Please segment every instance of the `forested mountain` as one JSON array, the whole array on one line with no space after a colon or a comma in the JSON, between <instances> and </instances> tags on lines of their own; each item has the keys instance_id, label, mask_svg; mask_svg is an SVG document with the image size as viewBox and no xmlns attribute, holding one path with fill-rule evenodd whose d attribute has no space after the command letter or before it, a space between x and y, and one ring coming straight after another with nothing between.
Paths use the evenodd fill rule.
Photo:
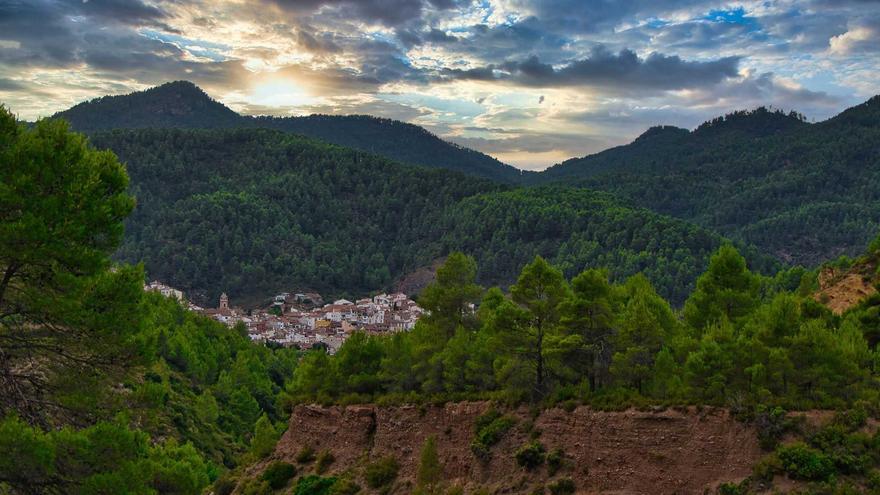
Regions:
<instances>
[{"instance_id":1,"label":"forested mountain","mask_svg":"<svg viewBox=\"0 0 880 495\"><path fill-rule=\"evenodd\" d=\"M355 295L386 287L396 278L458 249L474 255L483 265L479 280L485 284L509 284L523 262L539 254L558 263L571 275L588 266L607 266L616 279L644 270L663 294L680 303L722 238L702 228L619 203L607 194L556 188L517 190L449 171L401 165L379 157L280 132L259 129L215 130L154 129L150 130L120 130L92 135L94 146L112 149L127 166L138 205L127 223L126 237L117 255L124 261L144 261L149 275L189 291L199 302L212 302L224 290L235 300L252 303L285 289L312 289L323 293ZM754 253L751 259L759 269L773 268L773 262Z\"/></svg>"},{"instance_id":2,"label":"forested mountain","mask_svg":"<svg viewBox=\"0 0 880 495\"><path fill-rule=\"evenodd\" d=\"M582 158L569 160L530 178L538 182L558 182L607 191L657 212L685 219L756 246L784 261L812 265L842 253L856 254L880 227L880 96L824 122L808 125L800 114L759 109L747 112L737 112L705 123L693 131L667 127L652 128L630 144Z\"/></svg>"},{"instance_id":3,"label":"forested mountain","mask_svg":"<svg viewBox=\"0 0 880 495\"><path fill-rule=\"evenodd\" d=\"M418 126L393 120L361 115L346 116L318 115L299 117L253 117L240 115L211 98L195 85L186 81L176 81L143 91L121 96L107 96L79 104L54 116L68 120L76 131L89 132L114 129L147 128L243 128L254 127L275 129L320 139L330 143L379 154L396 161L432 167L445 168L508 183L521 181L522 172L485 154L447 142Z\"/></svg>"}]
</instances>

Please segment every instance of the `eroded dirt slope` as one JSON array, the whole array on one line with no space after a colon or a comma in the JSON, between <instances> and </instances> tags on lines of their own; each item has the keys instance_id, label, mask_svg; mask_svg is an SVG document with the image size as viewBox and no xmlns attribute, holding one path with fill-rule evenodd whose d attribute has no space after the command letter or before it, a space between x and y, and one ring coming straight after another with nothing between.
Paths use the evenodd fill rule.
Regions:
<instances>
[{"instance_id":1,"label":"eroded dirt slope","mask_svg":"<svg viewBox=\"0 0 880 495\"><path fill-rule=\"evenodd\" d=\"M525 408L507 413L517 418L517 425L494 447L489 462L479 461L471 452L475 420L491 406L485 402L465 402L436 407L382 407L370 405L341 407L297 406L293 412L288 430L279 443L273 458L292 462L303 447L310 446L317 450L330 449L336 459L331 472L350 470L357 472L366 462L390 455L399 461L401 468L393 493L410 493L417 474L420 450L428 435L436 435L440 461L449 484L472 490L481 487L496 493L531 493L534 488L558 477L570 477L575 481L578 493L642 494L703 493L723 482L740 480L749 474L752 466L762 455L754 430L733 418L723 409L686 410L598 412L582 406L569 413L561 409L546 410L533 420ZM567 460L560 472L550 477L545 466L531 473L516 465L514 452L529 440L530 431L540 432L538 439L550 450L561 447Z\"/></svg>"}]
</instances>

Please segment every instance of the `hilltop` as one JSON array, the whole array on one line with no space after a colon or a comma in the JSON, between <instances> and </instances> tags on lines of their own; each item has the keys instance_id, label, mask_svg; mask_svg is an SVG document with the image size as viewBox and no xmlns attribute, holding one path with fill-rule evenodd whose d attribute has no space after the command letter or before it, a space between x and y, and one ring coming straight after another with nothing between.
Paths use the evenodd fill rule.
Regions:
<instances>
[{"instance_id":1,"label":"hilltop","mask_svg":"<svg viewBox=\"0 0 880 495\"><path fill-rule=\"evenodd\" d=\"M149 276L185 290L201 303L214 302L222 291L246 305L296 286L329 295L354 296L390 287L394 281L457 249L474 255L480 263L479 282L487 285L512 283L519 268L537 254L559 263L570 276L588 266L607 266L616 279L644 271L662 293L680 304L713 250L725 239L703 228L622 203L608 194L565 188L516 189L446 170L407 166L383 158L283 132L260 129L187 130L183 129L140 129L96 133L90 138L96 147L112 149L127 166L138 205L127 222L125 237L116 258L132 262L143 260ZM771 273L778 265L751 249L748 257L757 269Z\"/></svg>"},{"instance_id":2,"label":"hilltop","mask_svg":"<svg viewBox=\"0 0 880 495\"><path fill-rule=\"evenodd\" d=\"M812 266L842 254L856 255L880 227L880 96L824 121L810 125L800 114L763 108L734 113L708 121L692 131L668 127L654 127L629 144L584 157L568 160L527 179L534 183L558 183L606 191L653 211L688 220L734 239L754 245L784 262Z\"/></svg>"},{"instance_id":3,"label":"hilltop","mask_svg":"<svg viewBox=\"0 0 880 495\"><path fill-rule=\"evenodd\" d=\"M142 91L120 96L106 96L79 104L67 110L55 114L52 118L63 118L69 121L75 130L90 133L115 129L165 128L265 128L285 131L319 139L330 143L379 154L396 161L436 168L444 168L507 183L520 182L522 172L482 153L445 141L421 127L398 121L361 115L314 115L299 117L254 117L240 115L210 97L193 83L186 81L175 81Z\"/></svg>"}]
</instances>

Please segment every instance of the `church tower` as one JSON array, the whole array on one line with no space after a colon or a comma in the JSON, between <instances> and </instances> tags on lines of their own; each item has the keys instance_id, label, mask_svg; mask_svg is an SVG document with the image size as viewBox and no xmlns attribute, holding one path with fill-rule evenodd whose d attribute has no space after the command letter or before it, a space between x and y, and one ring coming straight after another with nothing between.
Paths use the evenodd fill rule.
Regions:
<instances>
[{"instance_id":1,"label":"church tower","mask_svg":"<svg viewBox=\"0 0 880 495\"><path fill-rule=\"evenodd\" d=\"M229 311L228 301L228 297L226 293L225 292L221 294L219 302L219 310L222 311Z\"/></svg>"}]
</instances>

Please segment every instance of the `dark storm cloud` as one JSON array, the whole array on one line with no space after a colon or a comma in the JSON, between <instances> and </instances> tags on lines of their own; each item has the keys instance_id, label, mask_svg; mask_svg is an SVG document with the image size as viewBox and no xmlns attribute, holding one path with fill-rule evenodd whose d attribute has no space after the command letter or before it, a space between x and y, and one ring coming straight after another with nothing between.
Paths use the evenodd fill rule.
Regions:
<instances>
[{"instance_id":1,"label":"dark storm cloud","mask_svg":"<svg viewBox=\"0 0 880 495\"><path fill-rule=\"evenodd\" d=\"M664 90L672 90L713 85L738 74L739 57L728 57L711 61L686 61L679 57L653 53L645 58L640 58L632 50L623 50L615 54L601 47L594 49L590 57L574 61L558 67L542 62L535 55L523 61L507 62L499 65L466 70L445 70L442 75L454 79L510 81L517 84L532 87L590 86Z\"/></svg>"},{"instance_id":2,"label":"dark storm cloud","mask_svg":"<svg viewBox=\"0 0 880 495\"><path fill-rule=\"evenodd\" d=\"M163 11L136 0L90 0L86 2L79 0L53 1L44 0L26 1L14 1L0 2L0 39L16 41L21 45L17 48L0 48L0 62L11 65L61 67L67 67L80 61L82 51L90 46L89 34L103 31L107 33L129 33L134 26L151 26L167 29L163 21L166 15ZM107 49L121 49L110 45Z\"/></svg>"},{"instance_id":3,"label":"dark storm cloud","mask_svg":"<svg viewBox=\"0 0 880 495\"><path fill-rule=\"evenodd\" d=\"M358 19L369 22L379 23L390 27L402 25L416 20L420 20L427 9L447 10L458 6L461 2L454 0L273 0L275 4L284 9L294 13L312 13L323 8L333 8L342 10L348 18L353 20Z\"/></svg>"}]
</instances>

